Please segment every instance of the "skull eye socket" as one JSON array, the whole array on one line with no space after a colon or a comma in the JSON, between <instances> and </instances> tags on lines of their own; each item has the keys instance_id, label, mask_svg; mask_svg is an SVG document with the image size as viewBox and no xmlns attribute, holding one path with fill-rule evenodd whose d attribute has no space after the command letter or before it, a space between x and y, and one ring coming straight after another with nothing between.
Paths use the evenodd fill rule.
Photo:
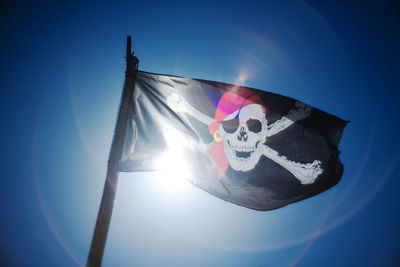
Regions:
<instances>
[{"instance_id":1,"label":"skull eye socket","mask_svg":"<svg viewBox=\"0 0 400 267\"><path fill-rule=\"evenodd\" d=\"M246 123L249 130L254 133L259 133L262 129L262 125L260 121L259 120L249 119Z\"/></svg>"},{"instance_id":2,"label":"skull eye socket","mask_svg":"<svg viewBox=\"0 0 400 267\"><path fill-rule=\"evenodd\" d=\"M234 133L237 129L239 125L239 120L238 118L234 118L234 119L226 121L221 121L221 124L225 132L229 133L230 134Z\"/></svg>"}]
</instances>

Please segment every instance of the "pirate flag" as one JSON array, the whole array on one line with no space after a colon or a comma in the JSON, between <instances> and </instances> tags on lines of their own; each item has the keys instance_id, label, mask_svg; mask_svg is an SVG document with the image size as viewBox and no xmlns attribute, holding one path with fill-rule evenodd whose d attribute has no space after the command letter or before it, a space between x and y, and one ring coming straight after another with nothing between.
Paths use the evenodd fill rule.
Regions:
<instances>
[{"instance_id":1,"label":"pirate flag","mask_svg":"<svg viewBox=\"0 0 400 267\"><path fill-rule=\"evenodd\" d=\"M177 172L181 167L190 170L186 178L195 185L220 198L233 203L256 210L272 210L315 195L337 184L343 174L343 167L339 159L338 145L347 122L296 100L276 94L230 84L155 74L139 71L134 90L133 99L119 171L131 172L136 171L158 170L161 157L171 162L179 161ZM178 149L183 157L173 157Z\"/></svg>"}]
</instances>

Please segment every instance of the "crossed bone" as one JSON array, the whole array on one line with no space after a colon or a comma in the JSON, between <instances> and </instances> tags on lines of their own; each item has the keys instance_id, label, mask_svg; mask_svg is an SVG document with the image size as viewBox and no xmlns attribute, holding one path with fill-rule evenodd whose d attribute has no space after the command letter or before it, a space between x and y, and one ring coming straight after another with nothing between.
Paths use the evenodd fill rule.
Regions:
<instances>
[{"instance_id":1,"label":"crossed bone","mask_svg":"<svg viewBox=\"0 0 400 267\"><path fill-rule=\"evenodd\" d=\"M323 171L320 166L322 162L315 160L311 163L304 164L288 160L285 156L281 156L278 152L263 144L262 150L262 154L287 170L295 176L295 178L299 180L301 184L312 184ZM296 109L292 110L285 116L271 124L267 128L261 131L267 131L265 136L270 137L286 129L297 121L305 118L310 114L311 108L303 103L298 102L295 104ZM216 121L215 120L194 108L188 101L181 96L171 92L167 99L168 106L176 112L179 113L185 113L208 126Z\"/></svg>"}]
</instances>

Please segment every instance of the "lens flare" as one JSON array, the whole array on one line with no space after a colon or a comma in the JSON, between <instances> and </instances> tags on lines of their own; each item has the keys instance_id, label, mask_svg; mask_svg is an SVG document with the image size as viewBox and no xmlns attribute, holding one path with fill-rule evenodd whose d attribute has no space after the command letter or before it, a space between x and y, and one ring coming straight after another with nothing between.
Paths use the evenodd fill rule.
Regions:
<instances>
[{"instance_id":1,"label":"lens flare","mask_svg":"<svg viewBox=\"0 0 400 267\"><path fill-rule=\"evenodd\" d=\"M38 131L38 123L41 109L39 110L35 117L35 122L32 141L32 170L34 182L35 189L39 203L40 208L47 224L51 232L57 241L64 251L73 261L77 266L85 266L69 247L63 239L61 235L58 231L53 222L46 207L45 202L40 189L39 180L39 175L37 159L37 140L39 135Z\"/></svg>"}]
</instances>

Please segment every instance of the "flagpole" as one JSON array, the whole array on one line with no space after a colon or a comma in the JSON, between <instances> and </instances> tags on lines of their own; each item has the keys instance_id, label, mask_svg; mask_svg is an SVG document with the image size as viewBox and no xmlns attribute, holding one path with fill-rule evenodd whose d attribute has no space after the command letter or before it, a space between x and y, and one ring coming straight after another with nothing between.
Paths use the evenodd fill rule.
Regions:
<instances>
[{"instance_id":1,"label":"flagpole","mask_svg":"<svg viewBox=\"0 0 400 267\"><path fill-rule=\"evenodd\" d=\"M101 266L102 259L113 210L119 173L119 165L122 154L127 124L131 107L139 60L135 57L131 51L131 36L127 36L126 59L126 65L125 80L123 92L116 125L108 161L108 165L106 177L103 194L98 214L86 267L90 267Z\"/></svg>"}]
</instances>

